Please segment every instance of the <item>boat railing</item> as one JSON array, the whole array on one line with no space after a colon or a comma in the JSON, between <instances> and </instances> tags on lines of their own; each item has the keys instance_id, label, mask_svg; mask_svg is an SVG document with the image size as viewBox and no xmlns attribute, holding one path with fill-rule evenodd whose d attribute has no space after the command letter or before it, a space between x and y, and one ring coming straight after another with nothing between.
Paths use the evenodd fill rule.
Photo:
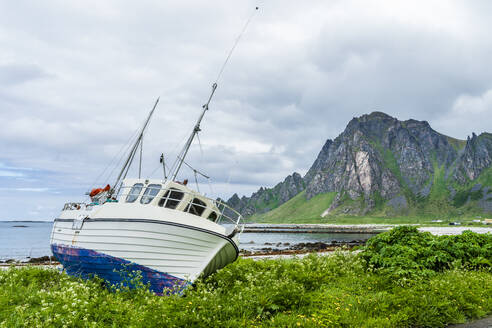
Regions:
<instances>
[{"instance_id":1,"label":"boat railing","mask_svg":"<svg viewBox=\"0 0 492 328\"><path fill-rule=\"evenodd\" d=\"M216 223L221 224L233 224L237 227L239 225L242 218L241 214L223 202L219 199L215 200L214 199L215 204L219 210L220 214L220 215L216 221Z\"/></svg>"},{"instance_id":2,"label":"boat railing","mask_svg":"<svg viewBox=\"0 0 492 328\"><path fill-rule=\"evenodd\" d=\"M145 188L141 188L137 191L131 186L125 186L120 189L120 193L116 198L108 199L103 202L126 202L130 199L130 203L136 202L139 197L141 205L146 205L152 202L157 195L164 189L167 191L161 196L156 206L172 209L176 209L183 199L187 199L186 204L183 211L192 214L202 217L202 214L209 210L208 219L218 224L231 224L236 227L239 225L242 218L241 214L219 199L213 199L196 193L175 188L166 188L149 186ZM65 203L63 210L89 210L95 205L100 205L95 203L85 204L87 203L72 203ZM128 193L123 191L130 188ZM191 197L184 197L185 194ZM126 197L122 199L122 194Z\"/></svg>"},{"instance_id":3,"label":"boat railing","mask_svg":"<svg viewBox=\"0 0 492 328\"><path fill-rule=\"evenodd\" d=\"M78 210L85 209L87 205L86 203L80 202L68 202L70 203L66 203L63 208L64 212L66 210Z\"/></svg>"}]
</instances>

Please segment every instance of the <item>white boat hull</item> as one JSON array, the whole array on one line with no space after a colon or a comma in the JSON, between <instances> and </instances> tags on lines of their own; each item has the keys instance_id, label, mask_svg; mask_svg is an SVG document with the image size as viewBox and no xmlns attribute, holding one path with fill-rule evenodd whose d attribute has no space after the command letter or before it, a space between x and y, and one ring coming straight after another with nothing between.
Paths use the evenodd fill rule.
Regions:
<instances>
[{"instance_id":1,"label":"white boat hull","mask_svg":"<svg viewBox=\"0 0 492 328\"><path fill-rule=\"evenodd\" d=\"M142 272L142 282L150 285L150 289L159 294L168 289L176 288L180 290L195 280L202 273L206 276L234 261L238 257L237 239L210 229L171 221L147 219L102 217L86 219L76 223L82 223L81 227L74 226L74 218L60 218L55 220L51 240L51 247L54 255L63 265L69 274L85 277L96 275L113 284L117 284L128 279L128 273L138 270Z\"/></svg>"}]
</instances>

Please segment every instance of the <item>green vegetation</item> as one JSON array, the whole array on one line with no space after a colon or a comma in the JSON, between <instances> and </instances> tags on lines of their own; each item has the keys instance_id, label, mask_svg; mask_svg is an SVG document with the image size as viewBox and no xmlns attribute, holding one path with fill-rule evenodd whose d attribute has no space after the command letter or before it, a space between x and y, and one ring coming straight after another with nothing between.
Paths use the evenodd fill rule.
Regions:
<instances>
[{"instance_id":1,"label":"green vegetation","mask_svg":"<svg viewBox=\"0 0 492 328\"><path fill-rule=\"evenodd\" d=\"M414 197L412 192L408 187L406 182L403 178L400 169L399 165L394 155L391 150L384 148L378 141L372 140L368 140L371 145L381 154L383 158L384 164L393 174L397 179L401 186L402 186L403 192L407 199L411 200Z\"/></svg>"},{"instance_id":2,"label":"green vegetation","mask_svg":"<svg viewBox=\"0 0 492 328\"><path fill-rule=\"evenodd\" d=\"M443 200L447 201L449 195L449 191L447 187L445 176L445 168L444 164L441 166L438 165L436 160L433 165L434 170L434 174L432 178L432 185L430 193L428 197L429 201L439 201Z\"/></svg>"},{"instance_id":3,"label":"green vegetation","mask_svg":"<svg viewBox=\"0 0 492 328\"><path fill-rule=\"evenodd\" d=\"M363 253L361 255L369 266L391 276L396 279L425 276L432 276L435 272L439 272L456 267L465 267L471 269L492 268L492 234L479 234L469 231L465 231L461 235L443 236L435 236L428 232L419 232L416 227L401 226L376 236L368 240Z\"/></svg>"},{"instance_id":4,"label":"green vegetation","mask_svg":"<svg viewBox=\"0 0 492 328\"><path fill-rule=\"evenodd\" d=\"M448 199L449 197L445 175L446 170L444 164L439 166L436 160L434 160L434 174L429 182L431 186L430 194L426 197L415 195L410 189L401 172L397 160L391 150L385 148L377 141L371 140L370 143L382 156L385 165L395 176L402 187L402 192L408 202L409 207L405 214L412 216L433 216L437 217L442 216L456 216ZM374 215L394 215L395 211L382 204L378 204L376 194L376 202L377 206L370 212ZM454 145L459 146L460 140L450 138L449 142L454 142Z\"/></svg>"},{"instance_id":5,"label":"green vegetation","mask_svg":"<svg viewBox=\"0 0 492 328\"><path fill-rule=\"evenodd\" d=\"M260 211L266 209L270 210L271 209L278 207L279 202L277 198L275 193L271 189L267 189L265 193L269 196L267 198L270 200L266 201L262 199L254 205Z\"/></svg>"},{"instance_id":6,"label":"green vegetation","mask_svg":"<svg viewBox=\"0 0 492 328\"><path fill-rule=\"evenodd\" d=\"M371 144L379 151L383 158L385 166L390 170L397 179L402 187L403 193L409 204L409 208L406 214L413 216L432 216L436 217L449 216L457 216L449 201L449 193L445 176L445 167L443 163L440 167L435 159L433 162L434 175L430 178L431 189L429 195L425 197L415 194L411 191L401 173L397 160L391 150L385 148L376 141L371 141ZM372 211L373 214L381 214L385 215L389 213L395 214L393 210L381 205ZM459 140L454 139L456 145L459 145Z\"/></svg>"},{"instance_id":7,"label":"green vegetation","mask_svg":"<svg viewBox=\"0 0 492 328\"><path fill-rule=\"evenodd\" d=\"M472 200L476 200L474 201L481 199L483 196L482 190L471 191L471 187L470 189L461 190L456 193L454 198L453 199L453 205L456 207L460 207L464 205L467 201Z\"/></svg>"},{"instance_id":8,"label":"green vegetation","mask_svg":"<svg viewBox=\"0 0 492 328\"><path fill-rule=\"evenodd\" d=\"M465 147L467 141L465 140L456 139L448 136L446 136L446 138L450 145L457 151L459 151Z\"/></svg>"},{"instance_id":9,"label":"green vegetation","mask_svg":"<svg viewBox=\"0 0 492 328\"><path fill-rule=\"evenodd\" d=\"M476 183L481 183L482 185L492 187L492 167L489 167L483 171L477 179Z\"/></svg>"},{"instance_id":10,"label":"green vegetation","mask_svg":"<svg viewBox=\"0 0 492 328\"><path fill-rule=\"evenodd\" d=\"M85 281L70 277L55 270L31 267L22 269L13 268L0 272L0 327L249 327L415 327L419 326L440 327L474 318L482 317L492 312L492 274L490 270L492 235L479 236L472 233L446 238L434 237L406 226L374 237L360 254L337 252L331 256L311 255L302 259L262 260L240 259L213 275L198 282L182 296L175 295L163 297L155 296L143 286L131 290L122 286L109 291L99 279Z\"/></svg>"},{"instance_id":11,"label":"green vegetation","mask_svg":"<svg viewBox=\"0 0 492 328\"><path fill-rule=\"evenodd\" d=\"M483 171L477 179L470 181L464 185L454 185L453 187L457 189L456 193L452 199L452 204L455 208L459 208L461 213L472 213L479 214L476 208L477 201L483 198L488 199L485 193L484 189L480 189L472 191L474 185L480 184L484 187L489 187L488 194L492 193L492 166Z\"/></svg>"},{"instance_id":12,"label":"green vegetation","mask_svg":"<svg viewBox=\"0 0 492 328\"><path fill-rule=\"evenodd\" d=\"M374 203L375 203L374 207L374 211L380 211L384 210L384 206L385 202L379 191L376 191L373 195Z\"/></svg>"},{"instance_id":13,"label":"green vegetation","mask_svg":"<svg viewBox=\"0 0 492 328\"><path fill-rule=\"evenodd\" d=\"M431 188L428 197L416 196L416 203L415 214L419 215L439 217L459 216L456 210L452 205L449 199L450 195L445 177L445 173L446 169L444 165L439 166L436 160L433 164L434 175L430 177Z\"/></svg>"},{"instance_id":14,"label":"green vegetation","mask_svg":"<svg viewBox=\"0 0 492 328\"><path fill-rule=\"evenodd\" d=\"M309 200L306 199L305 190L288 201L273 210L263 214L252 216L248 221L257 222L275 223L280 222L293 222L297 223L310 222L315 218L319 221L321 213L327 209L331 204L336 194L337 193L326 193L318 195Z\"/></svg>"}]
</instances>

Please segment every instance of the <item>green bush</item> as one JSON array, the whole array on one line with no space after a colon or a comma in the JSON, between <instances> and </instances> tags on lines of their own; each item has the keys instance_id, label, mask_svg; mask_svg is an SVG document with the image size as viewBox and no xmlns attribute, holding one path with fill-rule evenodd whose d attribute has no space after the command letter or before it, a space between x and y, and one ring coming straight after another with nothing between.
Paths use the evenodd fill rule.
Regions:
<instances>
[{"instance_id":1,"label":"green bush","mask_svg":"<svg viewBox=\"0 0 492 328\"><path fill-rule=\"evenodd\" d=\"M369 239L361 254L368 268L372 268L391 275L395 278L404 278L420 276L426 277L438 272L456 267L462 267L470 269L490 269L492 265L492 234L479 234L469 231L465 231L461 235L441 236L435 236L428 232L419 232L416 227L408 226L400 226Z\"/></svg>"}]
</instances>

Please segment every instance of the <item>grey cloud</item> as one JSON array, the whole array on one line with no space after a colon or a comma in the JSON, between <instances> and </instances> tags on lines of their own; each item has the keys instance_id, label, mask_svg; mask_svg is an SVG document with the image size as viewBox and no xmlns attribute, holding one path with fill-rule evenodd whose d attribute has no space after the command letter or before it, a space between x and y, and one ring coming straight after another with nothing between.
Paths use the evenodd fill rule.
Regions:
<instances>
[{"instance_id":1,"label":"grey cloud","mask_svg":"<svg viewBox=\"0 0 492 328\"><path fill-rule=\"evenodd\" d=\"M426 119L440 132L463 138L472 131L486 130L492 116L488 93L492 88L492 72L488 65L492 44L487 34L492 24L488 16L489 2L436 1L429 4L376 0L369 6L363 1L274 1L265 2L238 46L219 83L219 88L202 125L201 140L205 156L194 144L188 161L212 177L217 194L225 198L234 192L251 192L260 186L272 186L294 171L305 172L313 161L326 139L336 137L352 117L376 110L404 119ZM199 1L142 1L92 1L68 3L30 1L0 3L0 33L3 51L0 64L0 123L1 161L10 165L38 168L37 174L22 173L35 182L16 182L11 188L49 188L66 192L66 197L84 193L142 122L156 97L161 95L161 103L144 140L144 171L160 177L158 158L163 151L171 163L191 130L229 48L255 5L255 1L233 2L223 0L212 3ZM183 171L182 177L192 178L191 172ZM45 201L54 206L54 197ZM468 107L476 108L473 113L467 112ZM17 210L9 205L10 214ZM111 166L102 177L108 177Z\"/></svg>"},{"instance_id":2,"label":"grey cloud","mask_svg":"<svg viewBox=\"0 0 492 328\"><path fill-rule=\"evenodd\" d=\"M6 86L10 86L25 83L30 81L45 78L52 76L36 65L28 64L19 64L15 63L13 64L6 64L0 65L0 85Z\"/></svg>"}]
</instances>

